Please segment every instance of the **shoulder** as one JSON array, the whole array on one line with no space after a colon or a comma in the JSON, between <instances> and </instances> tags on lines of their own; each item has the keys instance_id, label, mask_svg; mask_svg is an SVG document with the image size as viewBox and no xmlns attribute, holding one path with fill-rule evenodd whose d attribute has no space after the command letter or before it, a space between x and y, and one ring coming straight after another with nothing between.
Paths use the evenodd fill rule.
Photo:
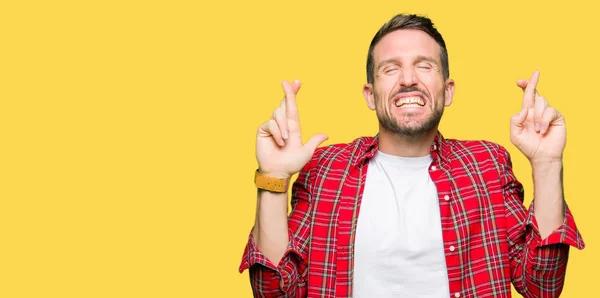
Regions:
<instances>
[{"instance_id":1,"label":"shoulder","mask_svg":"<svg viewBox=\"0 0 600 298\"><path fill-rule=\"evenodd\" d=\"M296 180L309 185L321 171L328 169L345 169L351 162L364 155L367 150L373 145L374 139L373 137L360 137L349 143L337 143L317 148L313 154L309 162L306 163L299 173L298 179Z\"/></svg>"},{"instance_id":2,"label":"shoulder","mask_svg":"<svg viewBox=\"0 0 600 298\"><path fill-rule=\"evenodd\" d=\"M344 159L348 159L354 153L366 151L367 149L373 141L373 137L360 137L348 143L341 143L333 144L326 146L318 148L313 155L313 158L324 159L339 158Z\"/></svg>"},{"instance_id":3,"label":"shoulder","mask_svg":"<svg viewBox=\"0 0 600 298\"><path fill-rule=\"evenodd\" d=\"M310 162L306 165L305 170L309 170L318 166L329 166L334 163L338 164L347 164L364 155L373 145L374 141L374 137L366 136L357 138L351 142L347 143L337 143L317 148L313 154Z\"/></svg>"},{"instance_id":4,"label":"shoulder","mask_svg":"<svg viewBox=\"0 0 600 298\"><path fill-rule=\"evenodd\" d=\"M507 149L503 146L497 143L486 140L469 140L447 139L446 141L449 155L454 159L466 159L475 160L480 162L491 161L498 161L502 163L510 162L510 155Z\"/></svg>"}]
</instances>

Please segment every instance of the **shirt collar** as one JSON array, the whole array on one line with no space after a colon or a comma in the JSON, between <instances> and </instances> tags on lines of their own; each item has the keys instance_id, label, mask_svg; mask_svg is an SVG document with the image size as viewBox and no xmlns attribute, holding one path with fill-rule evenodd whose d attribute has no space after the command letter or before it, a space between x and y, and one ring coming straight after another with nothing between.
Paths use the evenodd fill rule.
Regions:
<instances>
[{"instance_id":1,"label":"shirt collar","mask_svg":"<svg viewBox=\"0 0 600 298\"><path fill-rule=\"evenodd\" d=\"M366 138L364 142L359 142L359 154L355 155L359 158L355 158L355 165L360 165L364 160L368 161L376 154L378 150L379 140L379 134L378 134L371 138ZM440 161L444 162L448 162L449 150L447 141L439 131L438 131L430 148L430 152L434 160L440 159Z\"/></svg>"}]
</instances>

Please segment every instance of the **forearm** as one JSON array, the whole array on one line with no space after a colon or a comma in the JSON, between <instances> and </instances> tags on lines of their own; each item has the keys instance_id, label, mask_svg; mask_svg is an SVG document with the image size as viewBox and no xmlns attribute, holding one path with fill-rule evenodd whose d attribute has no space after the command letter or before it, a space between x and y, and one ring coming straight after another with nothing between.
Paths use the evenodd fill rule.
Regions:
<instances>
[{"instance_id":1,"label":"forearm","mask_svg":"<svg viewBox=\"0 0 600 298\"><path fill-rule=\"evenodd\" d=\"M550 161L532 163L533 178L534 184L534 206L535 216L538 226L541 238L544 239L551 234L554 230L562 225L564 221L564 211L565 205L563 191L563 176L562 160Z\"/></svg>"},{"instance_id":2,"label":"forearm","mask_svg":"<svg viewBox=\"0 0 600 298\"><path fill-rule=\"evenodd\" d=\"M287 198L287 193L276 193L260 190L258 192L255 224L246 246L240 267L240 273L249 268L250 280L255 297L306 297L306 281L303 277L307 269L306 254L299 249L307 240L307 234L309 225L305 222L300 223L293 220L308 211L308 202L304 188L300 185L296 187L293 197L292 206L292 213L289 221L287 214L288 203ZM301 217L309 222L311 218Z\"/></svg>"},{"instance_id":3,"label":"forearm","mask_svg":"<svg viewBox=\"0 0 600 298\"><path fill-rule=\"evenodd\" d=\"M289 242L287 217L288 209L287 193L275 193L267 191L258 190L256 215L255 224L252 232L258 249L276 266L278 265L285 252Z\"/></svg>"},{"instance_id":4,"label":"forearm","mask_svg":"<svg viewBox=\"0 0 600 298\"><path fill-rule=\"evenodd\" d=\"M532 207L527 210L523 205L524 193L522 184L518 182L512 171L510 157L507 152L503 150L501 156L504 167L502 181L505 200L507 231L510 246L509 253L511 272L511 278L516 290L525 297L557 297L562 291L568 258L569 246L574 246L582 250L584 244L573 220L572 215L564 202L562 176L562 162L532 163L535 198Z\"/></svg>"}]
</instances>

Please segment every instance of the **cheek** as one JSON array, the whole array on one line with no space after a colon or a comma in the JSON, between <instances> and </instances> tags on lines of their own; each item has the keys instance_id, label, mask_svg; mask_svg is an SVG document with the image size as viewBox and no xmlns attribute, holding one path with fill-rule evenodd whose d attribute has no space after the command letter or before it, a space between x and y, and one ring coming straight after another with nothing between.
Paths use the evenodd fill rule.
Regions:
<instances>
[{"instance_id":1,"label":"cheek","mask_svg":"<svg viewBox=\"0 0 600 298\"><path fill-rule=\"evenodd\" d=\"M430 96L434 97L435 99L439 99L439 97L443 97L445 91L443 83L437 76L437 74L435 77L422 75L419 81L426 89Z\"/></svg>"},{"instance_id":2,"label":"cheek","mask_svg":"<svg viewBox=\"0 0 600 298\"><path fill-rule=\"evenodd\" d=\"M381 92L379 93L385 93L390 91L398 82L398 78L395 76L380 76L375 84L376 89L380 90Z\"/></svg>"},{"instance_id":3,"label":"cheek","mask_svg":"<svg viewBox=\"0 0 600 298\"><path fill-rule=\"evenodd\" d=\"M384 101L388 99L390 89L389 87L383 84L379 84L375 86L374 87L374 94L376 102Z\"/></svg>"},{"instance_id":4,"label":"cheek","mask_svg":"<svg viewBox=\"0 0 600 298\"><path fill-rule=\"evenodd\" d=\"M374 92L375 98L375 103L377 108L379 109L384 108L385 110L385 103L386 99L385 95L380 92L376 92L375 94Z\"/></svg>"}]
</instances>

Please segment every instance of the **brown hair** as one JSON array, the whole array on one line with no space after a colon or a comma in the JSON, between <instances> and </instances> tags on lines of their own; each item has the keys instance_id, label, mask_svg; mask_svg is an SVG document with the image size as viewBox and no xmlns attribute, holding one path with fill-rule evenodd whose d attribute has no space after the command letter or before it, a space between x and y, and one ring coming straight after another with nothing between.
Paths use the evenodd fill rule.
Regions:
<instances>
[{"instance_id":1,"label":"brown hair","mask_svg":"<svg viewBox=\"0 0 600 298\"><path fill-rule=\"evenodd\" d=\"M444 40L441 34L439 33L430 19L426 17L413 14L398 14L382 26L372 39L369 49L366 68L367 68L367 82L372 84L374 81L374 66L373 51L378 42L386 35L394 31L404 29L414 29L422 31L426 33L436 41L440 47L441 53L440 57L443 77L445 81L449 76L448 54Z\"/></svg>"}]
</instances>

